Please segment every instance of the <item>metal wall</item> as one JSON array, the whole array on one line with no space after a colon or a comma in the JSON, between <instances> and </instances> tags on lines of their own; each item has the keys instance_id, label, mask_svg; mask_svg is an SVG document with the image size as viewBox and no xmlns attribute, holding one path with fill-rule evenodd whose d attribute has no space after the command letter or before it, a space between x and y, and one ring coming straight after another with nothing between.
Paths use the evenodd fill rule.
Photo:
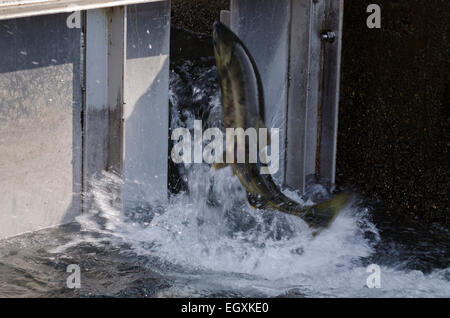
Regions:
<instances>
[{"instance_id":1,"label":"metal wall","mask_svg":"<svg viewBox=\"0 0 450 318\"><path fill-rule=\"evenodd\" d=\"M275 176L280 183L294 189L305 190L308 182L322 180L335 183L335 167L338 105L339 99L340 57L342 30L343 0L231 0L231 27L244 42L255 59L262 78L266 105L266 127L280 128L280 174ZM225 20L227 15L223 14Z\"/></svg>"},{"instance_id":2,"label":"metal wall","mask_svg":"<svg viewBox=\"0 0 450 318\"><path fill-rule=\"evenodd\" d=\"M53 15L0 21L0 120L0 238L59 224L71 219L80 211L82 145L81 126L82 96L81 29L69 29L66 25L66 14Z\"/></svg>"},{"instance_id":3,"label":"metal wall","mask_svg":"<svg viewBox=\"0 0 450 318\"><path fill-rule=\"evenodd\" d=\"M245 43L256 62L263 83L265 103L265 123L268 128L278 128L280 132L280 165L279 172L273 176L281 183L284 183L285 160L285 151L286 127L286 118L288 90L289 32L290 0L259 0L255 1L247 0L233 0L231 7L231 28L241 39Z\"/></svg>"},{"instance_id":4,"label":"metal wall","mask_svg":"<svg viewBox=\"0 0 450 318\"><path fill-rule=\"evenodd\" d=\"M125 99L124 116L125 128L124 177L125 181L124 200L125 205L135 205L139 202L149 202L163 201L167 199L169 103L168 99L169 81L170 1L163 1L154 3L128 6L127 15L127 49L124 88Z\"/></svg>"},{"instance_id":5,"label":"metal wall","mask_svg":"<svg viewBox=\"0 0 450 318\"><path fill-rule=\"evenodd\" d=\"M136 204L139 200L148 201L153 197L167 199L169 38L170 32L170 1L152 1L144 4L95 9L82 12L80 27L69 28L66 22L70 13L29 17L0 21L0 136L0 238L7 237L69 222L89 207L90 179L99 177L104 170L119 174L125 181L118 194L122 203Z\"/></svg>"},{"instance_id":6,"label":"metal wall","mask_svg":"<svg viewBox=\"0 0 450 318\"><path fill-rule=\"evenodd\" d=\"M82 27L68 28L66 22L68 13L0 21L0 124L0 238L68 222L89 206L87 198L82 204L80 192L90 190L88 181L103 171L113 171L123 177L124 183L119 194L127 209L137 204L167 197L170 0L133 5L89 10L82 14ZM255 59L262 76L266 103L266 126L280 128L280 172L275 177L279 182L296 189L305 190L307 177L314 175L334 181L339 80L340 49L342 26L342 0L233 0L230 25L247 45Z\"/></svg>"},{"instance_id":7,"label":"metal wall","mask_svg":"<svg viewBox=\"0 0 450 318\"><path fill-rule=\"evenodd\" d=\"M132 208L136 205L156 199L166 200L167 195L168 137L168 98L170 15L170 1L160 1L150 3L105 9L89 10L87 14L86 33L86 99L85 190L89 192L89 181L105 170L119 174L124 180L121 197L125 208Z\"/></svg>"}]
</instances>

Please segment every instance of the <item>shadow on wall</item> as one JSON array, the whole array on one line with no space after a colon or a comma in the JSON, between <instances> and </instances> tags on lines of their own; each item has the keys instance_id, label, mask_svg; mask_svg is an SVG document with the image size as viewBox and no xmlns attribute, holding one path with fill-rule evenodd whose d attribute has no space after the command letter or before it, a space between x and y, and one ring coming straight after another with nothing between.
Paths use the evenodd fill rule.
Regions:
<instances>
[{"instance_id":1,"label":"shadow on wall","mask_svg":"<svg viewBox=\"0 0 450 318\"><path fill-rule=\"evenodd\" d=\"M166 1L128 7L127 24L127 53L125 91L125 147L124 176L126 184L124 192L124 199L125 207L147 202L164 202L167 198L167 183L169 112L168 92L169 88L170 4Z\"/></svg>"}]
</instances>

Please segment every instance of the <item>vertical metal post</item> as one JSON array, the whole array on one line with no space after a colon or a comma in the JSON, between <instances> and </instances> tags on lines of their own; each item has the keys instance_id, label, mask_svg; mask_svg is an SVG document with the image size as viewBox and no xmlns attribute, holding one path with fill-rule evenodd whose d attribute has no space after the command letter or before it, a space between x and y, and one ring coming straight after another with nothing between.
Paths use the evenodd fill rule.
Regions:
<instances>
[{"instance_id":1,"label":"vertical metal post","mask_svg":"<svg viewBox=\"0 0 450 318\"><path fill-rule=\"evenodd\" d=\"M220 21L225 25L230 28L231 24L231 14L230 10L221 10L220 13Z\"/></svg>"},{"instance_id":2,"label":"vertical metal post","mask_svg":"<svg viewBox=\"0 0 450 318\"><path fill-rule=\"evenodd\" d=\"M129 203L133 205L140 201L151 201L150 197L161 199L167 198L168 132L169 41L170 29L170 1L161 1L123 7L87 11L86 38L86 109L85 132L85 183L93 175L104 170L116 172L124 178L123 201L126 209Z\"/></svg>"},{"instance_id":3,"label":"vertical metal post","mask_svg":"<svg viewBox=\"0 0 450 318\"><path fill-rule=\"evenodd\" d=\"M127 7L114 7L106 9L107 16L108 40L108 53L107 57L108 65L108 107L109 111L108 122L108 145L107 170L112 170L122 175L123 169L123 150L124 138L123 125L124 91L126 47L127 35L126 29L127 25Z\"/></svg>"},{"instance_id":4,"label":"vertical metal post","mask_svg":"<svg viewBox=\"0 0 450 318\"><path fill-rule=\"evenodd\" d=\"M317 92L311 87L311 83L314 77L318 75L313 69L312 60L319 57L319 54L312 55L314 48L312 45L313 30L313 5L312 1L292 1L290 20L290 41L289 64L289 74L290 80L288 94L287 118L286 159L285 182L289 187L296 189L304 190L306 185L306 176L311 170L311 161L310 154L307 149L312 147L310 142L314 140L315 134L314 129L311 129L315 123L311 121L311 115L315 112L316 108L310 105L314 105L313 101L317 101ZM307 136L312 130L313 136ZM308 123L313 124L308 126Z\"/></svg>"},{"instance_id":5,"label":"vertical metal post","mask_svg":"<svg viewBox=\"0 0 450 318\"><path fill-rule=\"evenodd\" d=\"M265 123L268 128L278 128L280 137L279 172L272 177L278 182L284 184L286 124L286 115L288 82L289 32L290 0L231 0L231 28L241 39L246 45L256 62L263 83L265 103Z\"/></svg>"},{"instance_id":6,"label":"vertical metal post","mask_svg":"<svg viewBox=\"0 0 450 318\"><path fill-rule=\"evenodd\" d=\"M123 109L124 99L123 86L125 66L126 20L126 7L114 7L112 8L90 10L86 11L85 76L84 163L83 167L84 187L84 192L89 193L89 183L92 177L103 171L113 171L118 174L122 175L123 151ZM85 196L84 209L88 208L88 197Z\"/></svg>"},{"instance_id":7,"label":"vertical metal post","mask_svg":"<svg viewBox=\"0 0 450 318\"><path fill-rule=\"evenodd\" d=\"M81 77L82 71L82 33L80 28L68 28L66 24L67 14L62 13L50 15L1 20L0 33L0 157L0 239L69 222L80 213L82 151L81 124L82 102Z\"/></svg>"},{"instance_id":8,"label":"vertical metal post","mask_svg":"<svg viewBox=\"0 0 450 318\"><path fill-rule=\"evenodd\" d=\"M334 183L335 179L335 166L338 104L339 98L340 59L343 7L343 0L231 0L231 27L246 44L259 67L263 82L266 104L266 126L281 128L280 167L283 176L275 178L288 187L304 191L309 179L314 176L318 179L326 179Z\"/></svg>"},{"instance_id":9,"label":"vertical metal post","mask_svg":"<svg viewBox=\"0 0 450 318\"><path fill-rule=\"evenodd\" d=\"M107 36L108 36L106 11L102 9L86 11L85 42L85 90L84 125L83 129L84 139L84 169L85 191L87 180L97 172L104 170L106 168L108 149L108 145L107 141L108 135L108 61L105 57L108 56L108 45Z\"/></svg>"},{"instance_id":10,"label":"vertical metal post","mask_svg":"<svg viewBox=\"0 0 450 318\"><path fill-rule=\"evenodd\" d=\"M167 199L169 103L168 99L169 81L170 8L170 1L161 1L144 4L128 6L127 35L127 49L125 83L125 110L124 114L125 132L125 147L124 170L125 187L124 192L124 203L126 208L132 208L140 202L153 202Z\"/></svg>"},{"instance_id":11,"label":"vertical metal post","mask_svg":"<svg viewBox=\"0 0 450 318\"><path fill-rule=\"evenodd\" d=\"M318 123L318 117L322 102L321 98L322 86L322 65L324 57L322 50L321 34L324 20L323 14L326 0L315 1L311 0L293 0L291 9L290 50L290 59L289 68L290 78L287 121L288 130L287 137L287 150L285 178L286 185L292 188L304 190L310 178L315 175L318 162L317 153Z\"/></svg>"},{"instance_id":12,"label":"vertical metal post","mask_svg":"<svg viewBox=\"0 0 450 318\"><path fill-rule=\"evenodd\" d=\"M320 147L320 160L319 175L324 178L328 179L331 183L335 183L337 141L338 118L339 106L340 78L341 51L342 45L344 0L329 1L326 2L324 26L324 32L330 30L334 33L335 39L331 42L325 44L324 50L323 83L322 106L321 124Z\"/></svg>"}]
</instances>

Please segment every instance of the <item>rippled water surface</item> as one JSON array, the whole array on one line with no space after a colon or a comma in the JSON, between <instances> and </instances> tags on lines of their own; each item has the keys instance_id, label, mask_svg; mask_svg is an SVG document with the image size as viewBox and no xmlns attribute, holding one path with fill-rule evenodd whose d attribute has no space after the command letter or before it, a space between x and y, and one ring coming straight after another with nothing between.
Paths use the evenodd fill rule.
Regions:
<instances>
[{"instance_id":1,"label":"rippled water surface","mask_svg":"<svg viewBox=\"0 0 450 318\"><path fill-rule=\"evenodd\" d=\"M171 166L171 189L179 193L170 196L169 202L161 202L156 198L147 197L135 202L126 202L127 209L123 211L117 208L117 189L124 182L115 175L105 173L92 180L92 191L86 195L94 200L92 207L72 224L0 241L0 297L88 297L97 296L144 297L215 297L251 296L272 297L279 296L302 297L450 297L449 232L438 225L426 225L394 219L382 211L372 211L361 197L339 215L331 227L315 237L302 220L278 212L254 210L247 204L244 190L228 168L216 171L205 165ZM202 119L207 126L220 125L220 109L216 75L211 58L206 57L199 60L182 62L172 66L171 81L171 126L192 128L194 119ZM303 196L285 190L286 194L305 204L312 204L332 195L325 186L315 185ZM381 267L381 289L366 288L367 266L374 263ZM78 264L81 270L81 288L73 290L66 287L68 264ZM374 222L375 212L382 221Z\"/></svg>"}]
</instances>

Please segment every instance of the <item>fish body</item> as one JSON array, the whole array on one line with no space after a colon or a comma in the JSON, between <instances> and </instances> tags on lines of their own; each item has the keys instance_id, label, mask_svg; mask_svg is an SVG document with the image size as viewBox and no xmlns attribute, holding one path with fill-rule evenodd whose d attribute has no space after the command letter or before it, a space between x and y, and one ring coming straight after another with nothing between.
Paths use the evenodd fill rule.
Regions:
<instances>
[{"instance_id":1,"label":"fish body","mask_svg":"<svg viewBox=\"0 0 450 318\"><path fill-rule=\"evenodd\" d=\"M223 24L216 22L213 28L213 38L217 69L221 91L221 96L224 128L241 128L245 130L251 127L256 129L265 128L264 121L264 98L262 82L255 62L248 50L239 38ZM251 206L255 208L276 210L300 217L312 228L321 228L328 227L349 200L350 194L342 193L330 200L310 207L303 206L283 194L273 180L271 174L261 174L262 165L260 159L255 163L237 163L235 159L231 165L234 172L247 192L247 197ZM245 152L248 158L248 151L246 147Z\"/></svg>"}]
</instances>

